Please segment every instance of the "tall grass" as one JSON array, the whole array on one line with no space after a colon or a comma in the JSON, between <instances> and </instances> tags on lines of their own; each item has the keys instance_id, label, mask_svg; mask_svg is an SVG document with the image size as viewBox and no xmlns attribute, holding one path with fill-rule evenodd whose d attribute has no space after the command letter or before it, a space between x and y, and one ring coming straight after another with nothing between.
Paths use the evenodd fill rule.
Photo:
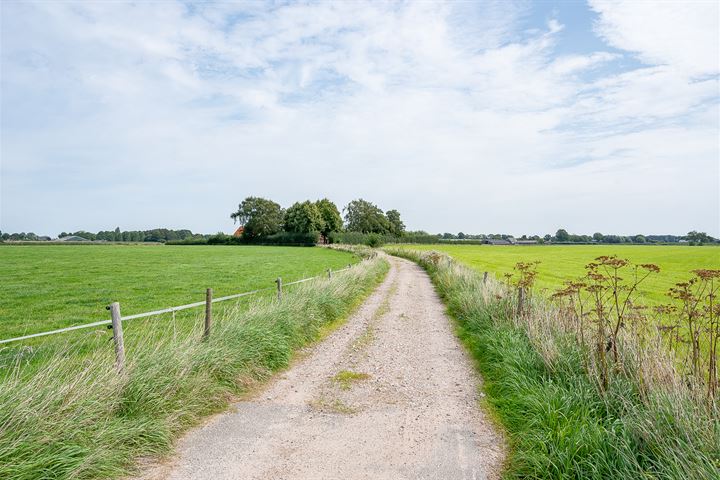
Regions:
<instances>
[{"instance_id":1,"label":"tall grass","mask_svg":"<svg viewBox=\"0 0 720 480\"><path fill-rule=\"evenodd\" d=\"M720 478L720 413L716 404L708 404L701 392L695 391L675 372L672 360L650 345L637 346L625 338L622 343L623 369L610 371L612 377L604 388L591 350L576 340L574 326L565 323L568 319L538 297L522 316L516 315L516 300L503 285L489 278L485 283L482 276L440 253L389 249L390 253L419 262L430 273L437 288L457 322L459 334L471 351L484 378L487 400L498 420L507 430L512 449L505 474L506 478L530 478L701 479Z\"/></svg>"},{"instance_id":2,"label":"tall grass","mask_svg":"<svg viewBox=\"0 0 720 480\"><path fill-rule=\"evenodd\" d=\"M179 434L208 415L221 410L230 402L275 371L288 365L295 350L319 338L332 326L344 318L381 280L388 268L385 260L373 258L328 279L317 280L293 287L287 291L282 302L263 297L216 318L210 338L202 342L200 326L188 334L174 335L165 328L158 328L128 349L126 367L121 375L114 370L112 344L108 342L80 360L72 355L73 344L68 344L65 355L59 353L29 377L19 369L0 384L0 479L86 479L119 477L131 471L136 457L166 454Z\"/></svg>"}]
</instances>

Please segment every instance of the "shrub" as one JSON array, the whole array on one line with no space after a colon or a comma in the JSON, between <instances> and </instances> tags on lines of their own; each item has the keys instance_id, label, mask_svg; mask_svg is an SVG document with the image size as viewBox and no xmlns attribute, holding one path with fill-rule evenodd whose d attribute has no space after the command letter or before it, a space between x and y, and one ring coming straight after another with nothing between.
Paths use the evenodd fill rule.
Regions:
<instances>
[{"instance_id":1,"label":"shrub","mask_svg":"<svg viewBox=\"0 0 720 480\"><path fill-rule=\"evenodd\" d=\"M375 248L380 247L383 243L381 236L377 234L369 234L365 240L365 244L370 247Z\"/></svg>"},{"instance_id":2,"label":"shrub","mask_svg":"<svg viewBox=\"0 0 720 480\"><path fill-rule=\"evenodd\" d=\"M319 240L319 232L304 233L290 232L281 232L275 234L262 237L249 238L232 236L221 233L212 236L207 239L199 238L188 239L181 241L166 242L169 245L264 245L287 246L313 246L317 244Z\"/></svg>"}]
</instances>

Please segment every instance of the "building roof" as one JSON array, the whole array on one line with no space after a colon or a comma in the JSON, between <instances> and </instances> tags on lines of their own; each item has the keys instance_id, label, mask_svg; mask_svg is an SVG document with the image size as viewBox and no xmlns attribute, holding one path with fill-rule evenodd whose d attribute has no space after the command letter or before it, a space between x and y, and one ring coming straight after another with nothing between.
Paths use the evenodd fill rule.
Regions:
<instances>
[{"instance_id":1,"label":"building roof","mask_svg":"<svg viewBox=\"0 0 720 480\"><path fill-rule=\"evenodd\" d=\"M81 237L73 235L69 235L71 236L67 236L59 238L58 237L58 241L66 242L70 241L75 242L80 242L89 241L88 239Z\"/></svg>"},{"instance_id":2,"label":"building roof","mask_svg":"<svg viewBox=\"0 0 720 480\"><path fill-rule=\"evenodd\" d=\"M503 239L486 239L483 243L494 245L510 245L511 243L510 241Z\"/></svg>"}]
</instances>

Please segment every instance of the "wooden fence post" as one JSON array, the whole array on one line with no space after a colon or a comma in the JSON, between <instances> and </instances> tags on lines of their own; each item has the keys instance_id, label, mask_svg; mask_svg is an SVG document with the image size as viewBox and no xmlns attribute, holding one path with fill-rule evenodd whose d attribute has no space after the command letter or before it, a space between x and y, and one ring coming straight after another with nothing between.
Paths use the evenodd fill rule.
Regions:
<instances>
[{"instance_id":1,"label":"wooden fence post","mask_svg":"<svg viewBox=\"0 0 720 480\"><path fill-rule=\"evenodd\" d=\"M203 338L205 339L209 338L210 334L212 319L212 302L213 292L212 288L207 288L206 293L205 318L204 331Z\"/></svg>"},{"instance_id":2,"label":"wooden fence post","mask_svg":"<svg viewBox=\"0 0 720 480\"><path fill-rule=\"evenodd\" d=\"M328 279L332 278L332 271L331 269L327 269L327 273Z\"/></svg>"},{"instance_id":3,"label":"wooden fence post","mask_svg":"<svg viewBox=\"0 0 720 480\"><path fill-rule=\"evenodd\" d=\"M517 308L518 312L518 315L522 315L524 306L525 289L523 287L519 287L518 290L518 304Z\"/></svg>"},{"instance_id":4,"label":"wooden fence post","mask_svg":"<svg viewBox=\"0 0 720 480\"><path fill-rule=\"evenodd\" d=\"M488 276L488 272L486 270L483 275L483 282L484 284L487 283Z\"/></svg>"},{"instance_id":5,"label":"wooden fence post","mask_svg":"<svg viewBox=\"0 0 720 480\"><path fill-rule=\"evenodd\" d=\"M124 367L125 358L124 343L120 308L120 304L117 302L113 302L109 307L111 314L112 326L116 357L116 367L118 371L122 371Z\"/></svg>"},{"instance_id":6,"label":"wooden fence post","mask_svg":"<svg viewBox=\"0 0 720 480\"><path fill-rule=\"evenodd\" d=\"M277 285L277 295L278 301L282 301L282 281L281 277L278 277L276 281Z\"/></svg>"}]
</instances>

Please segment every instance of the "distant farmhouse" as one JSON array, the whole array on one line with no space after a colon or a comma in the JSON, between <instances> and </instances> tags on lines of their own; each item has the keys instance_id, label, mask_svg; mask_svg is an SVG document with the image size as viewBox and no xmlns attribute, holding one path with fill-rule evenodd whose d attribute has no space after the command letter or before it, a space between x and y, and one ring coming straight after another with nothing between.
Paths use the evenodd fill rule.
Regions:
<instances>
[{"instance_id":1,"label":"distant farmhouse","mask_svg":"<svg viewBox=\"0 0 720 480\"><path fill-rule=\"evenodd\" d=\"M71 235L69 236L62 237L57 239L57 241L62 242L87 242L91 241L87 239L79 236Z\"/></svg>"},{"instance_id":2,"label":"distant farmhouse","mask_svg":"<svg viewBox=\"0 0 720 480\"><path fill-rule=\"evenodd\" d=\"M485 244L494 245L511 245L515 243L514 238L512 242L510 239L486 239L482 242Z\"/></svg>"},{"instance_id":3,"label":"distant farmhouse","mask_svg":"<svg viewBox=\"0 0 720 480\"><path fill-rule=\"evenodd\" d=\"M242 236L244 232L244 226L239 226L233 234L233 237L242 237Z\"/></svg>"},{"instance_id":4,"label":"distant farmhouse","mask_svg":"<svg viewBox=\"0 0 720 480\"><path fill-rule=\"evenodd\" d=\"M506 237L508 238L502 239L496 239L488 238L483 241L484 244L495 245L534 245L538 243L536 240L518 240L511 236Z\"/></svg>"}]
</instances>

